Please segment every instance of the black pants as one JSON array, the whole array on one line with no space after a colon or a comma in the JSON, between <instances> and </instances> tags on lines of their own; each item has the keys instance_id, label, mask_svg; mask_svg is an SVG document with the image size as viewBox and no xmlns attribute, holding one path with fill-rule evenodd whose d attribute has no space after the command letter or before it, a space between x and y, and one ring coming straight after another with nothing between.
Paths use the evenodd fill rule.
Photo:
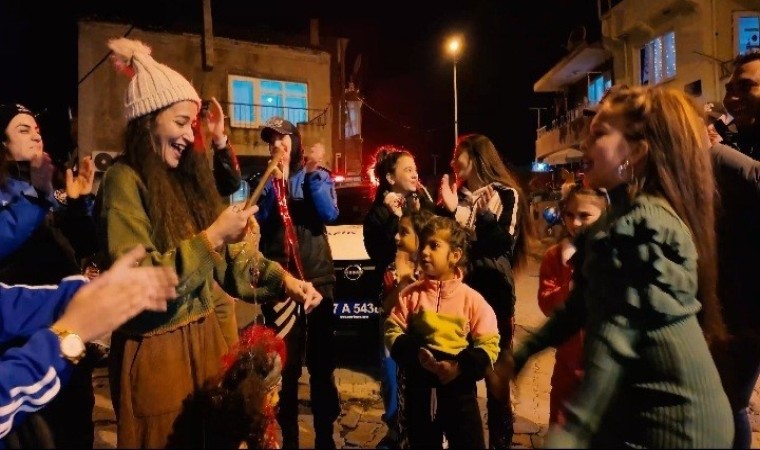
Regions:
<instances>
[{"instance_id":1,"label":"black pants","mask_svg":"<svg viewBox=\"0 0 760 450\"><path fill-rule=\"evenodd\" d=\"M340 403L334 376L335 366L335 321L333 311L333 284L317 287L324 299L310 314L300 314L296 323L285 338L287 350L287 360L283 372L283 384L280 396L278 419L283 434L283 448L298 448L298 381L301 375L304 357L309 374L312 412L314 417L315 443L316 448L335 448L333 437L333 425L340 413Z\"/></svg>"},{"instance_id":2,"label":"black pants","mask_svg":"<svg viewBox=\"0 0 760 450\"><path fill-rule=\"evenodd\" d=\"M410 448L442 448L443 434L447 437L449 448L478 449L485 448L483 426L477 401L476 388L475 383L456 379L447 385L435 388L436 404L434 419L431 414L431 402L432 390L429 384L423 385L419 377L412 376L406 379L406 388L404 394L404 414L406 418L408 440Z\"/></svg>"},{"instance_id":3,"label":"black pants","mask_svg":"<svg viewBox=\"0 0 760 450\"><path fill-rule=\"evenodd\" d=\"M737 336L727 345L719 349L713 349L713 356L720 375L723 386L729 400L734 417L735 433L733 449L747 449L751 447L752 432L748 414L748 409L752 393L760 372L760 340L752 337Z\"/></svg>"},{"instance_id":4,"label":"black pants","mask_svg":"<svg viewBox=\"0 0 760 450\"><path fill-rule=\"evenodd\" d=\"M507 283L494 282L500 275L492 271L473 271L464 281L482 295L495 311L497 318L497 325L500 335L500 352L510 351L514 332L514 315L515 293L512 280L508 278ZM511 406L511 398L507 397L506 401L499 401L493 397L491 387L487 384L487 412L489 443L489 449L507 449L511 448L514 431L514 416Z\"/></svg>"}]
</instances>

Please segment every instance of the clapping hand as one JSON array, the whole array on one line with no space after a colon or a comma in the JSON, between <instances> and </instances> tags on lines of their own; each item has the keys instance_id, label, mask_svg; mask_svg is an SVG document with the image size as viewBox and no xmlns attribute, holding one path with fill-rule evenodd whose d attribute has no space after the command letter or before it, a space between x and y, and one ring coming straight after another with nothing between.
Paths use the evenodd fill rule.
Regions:
<instances>
[{"instance_id":1,"label":"clapping hand","mask_svg":"<svg viewBox=\"0 0 760 450\"><path fill-rule=\"evenodd\" d=\"M436 375L441 383L445 385L454 380L461 372L458 362L454 360L437 361L431 352L425 348L421 348L417 356L422 367Z\"/></svg>"},{"instance_id":2,"label":"clapping hand","mask_svg":"<svg viewBox=\"0 0 760 450\"><path fill-rule=\"evenodd\" d=\"M440 197L443 202L444 206L451 212L455 211L458 203L457 188L455 182L449 182L449 174L444 174L441 181L439 192Z\"/></svg>"},{"instance_id":3,"label":"clapping hand","mask_svg":"<svg viewBox=\"0 0 760 450\"><path fill-rule=\"evenodd\" d=\"M176 287L178 278L174 270L168 267L140 267L138 263L146 257L146 251L142 246L138 246L115 261L111 268L78 290L55 325L78 334L83 341L87 342L102 336L114 330L130 319L143 311L167 311L167 301L176 297Z\"/></svg>"},{"instance_id":4,"label":"clapping hand","mask_svg":"<svg viewBox=\"0 0 760 450\"><path fill-rule=\"evenodd\" d=\"M224 140L225 132L224 113L220 104L215 97L212 97L209 104L209 108L207 113L204 117L207 123L207 128L212 137L213 142L216 143L220 142Z\"/></svg>"},{"instance_id":5,"label":"clapping hand","mask_svg":"<svg viewBox=\"0 0 760 450\"><path fill-rule=\"evenodd\" d=\"M476 210L481 214L489 211L488 205L495 193L494 189L490 184L484 192L479 195L475 203Z\"/></svg>"},{"instance_id":6,"label":"clapping hand","mask_svg":"<svg viewBox=\"0 0 760 450\"><path fill-rule=\"evenodd\" d=\"M404 197L399 194L392 192L387 192L384 197L384 203L396 216L401 217L403 213L403 209L402 209L404 202Z\"/></svg>"},{"instance_id":7,"label":"clapping hand","mask_svg":"<svg viewBox=\"0 0 760 450\"><path fill-rule=\"evenodd\" d=\"M94 162L91 156L86 156L81 162L77 175L75 176L72 169L66 169L66 193L68 198L73 199L88 195L92 192L95 174L95 167Z\"/></svg>"},{"instance_id":8,"label":"clapping hand","mask_svg":"<svg viewBox=\"0 0 760 450\"><path fill-rule=\"evenodd\" d=\"M414 280L415 265L411 259L411 255L407 252L402 250L397 250L396 255L395 262L396 280L400 283L404 281Z\"/></svg>"},{"instance_id":9,"label":"clapping hand","mask_svg":"<svg viewBox=\"0 0 760 450\"><path fill-rule=\"evenodd\" d=\"M51 193L53 191L52 180L54 169L51 157L46 153L42 152L34 155L30 161L30 171L31 183L37 190L46 195Z\"/></svg>"},{"instance_id":10,"label":"clapping hand","mask_svg":"<svg viewBox=\"0 0 760 450\"><path fill-rule=\"evenodd\" d=\"M323 163L325 154L325 146L321 143L316 143L308 149L305 153L305 171L308 173L312 172L317 169L319 165Z\"/></svg>"}]
</instances>

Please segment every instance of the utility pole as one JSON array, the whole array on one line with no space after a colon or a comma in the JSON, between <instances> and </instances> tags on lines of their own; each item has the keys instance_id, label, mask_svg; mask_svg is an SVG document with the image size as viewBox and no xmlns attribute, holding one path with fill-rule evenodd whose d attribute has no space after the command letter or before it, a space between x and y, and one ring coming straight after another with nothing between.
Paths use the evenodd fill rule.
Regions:
<instances>
[{"instance_id":1,"label":"utility pole","mask_svg":"<svg viewBox=\"0 0 760 450\"><path fill-rule=\"evenodd\" d=\"M203 62L203 68L205 71L209 71L213 70L214 62L214 49L213 34L212 21L211 0L203 0L203 21L204 25L202 38L203 38L202 56Z\"/></svg>"}]
</instances>

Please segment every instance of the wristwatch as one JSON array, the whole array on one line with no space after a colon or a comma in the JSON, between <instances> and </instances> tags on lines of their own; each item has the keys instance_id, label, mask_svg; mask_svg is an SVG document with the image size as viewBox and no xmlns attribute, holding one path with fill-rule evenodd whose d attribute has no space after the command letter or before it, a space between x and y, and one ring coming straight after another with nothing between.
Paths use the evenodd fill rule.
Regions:
<instances>
[{"instance_id":1,"label":"wristwatch","mask_svg":"<svg viewBox=\"0 0 760 450\"><path fill-rule=\"evenodd\" d=\"M76 334L70 331L53 326L49 329L58 336L60 344L60 349L61 355L75 365L81 361L84 357L86 352L86 348L81 338Z\"/></svg>"}]
</instances>

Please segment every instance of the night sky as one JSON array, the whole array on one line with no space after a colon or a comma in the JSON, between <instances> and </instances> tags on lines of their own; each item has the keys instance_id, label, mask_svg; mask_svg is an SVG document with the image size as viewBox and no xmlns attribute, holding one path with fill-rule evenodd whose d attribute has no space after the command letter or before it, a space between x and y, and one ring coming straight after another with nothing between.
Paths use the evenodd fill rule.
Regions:
<instances>
[{"instance_id":1,"label":"night sky","mask_svg":"<svg viewBox=\"0 0 760 450\"><path fill-rule=\"evenodd\" d=\"M568 52L565 47L570 32L576 25L587 25L590 40L599 36L595 0L471 1L427 3L409 1L357 2L264 2L257 0L213 0L214 34L222 35L238 28L256 29L259 34L291 33L308 34L309 17L320 18L321 34L350 38L347 57L349 70L360 53L359 87L367 103L363 110L365 149L386 143L404 146L414 151L422 172L432 173L432 153L438 153L438 174L447 167L454 141L452 65L444 50L445 38L455 31L465 36L465 46L458 67L459 133L479 132L491 137L506 160L516 166L528 166L534 155L536 112L529 107L551 105L551 96L532 93L533 84ZM73 145L67 131L67 110L77 99L76 18L84 14L131 21L143 26L184 28L199 32L202 21L201 0L75 0L61 5L73 5L68 12L54 15L37 0L0 3L0 102L21 102L38 111L48 109L41 119L47 150L60 160Z\"/></svg>"}]
</instances>

